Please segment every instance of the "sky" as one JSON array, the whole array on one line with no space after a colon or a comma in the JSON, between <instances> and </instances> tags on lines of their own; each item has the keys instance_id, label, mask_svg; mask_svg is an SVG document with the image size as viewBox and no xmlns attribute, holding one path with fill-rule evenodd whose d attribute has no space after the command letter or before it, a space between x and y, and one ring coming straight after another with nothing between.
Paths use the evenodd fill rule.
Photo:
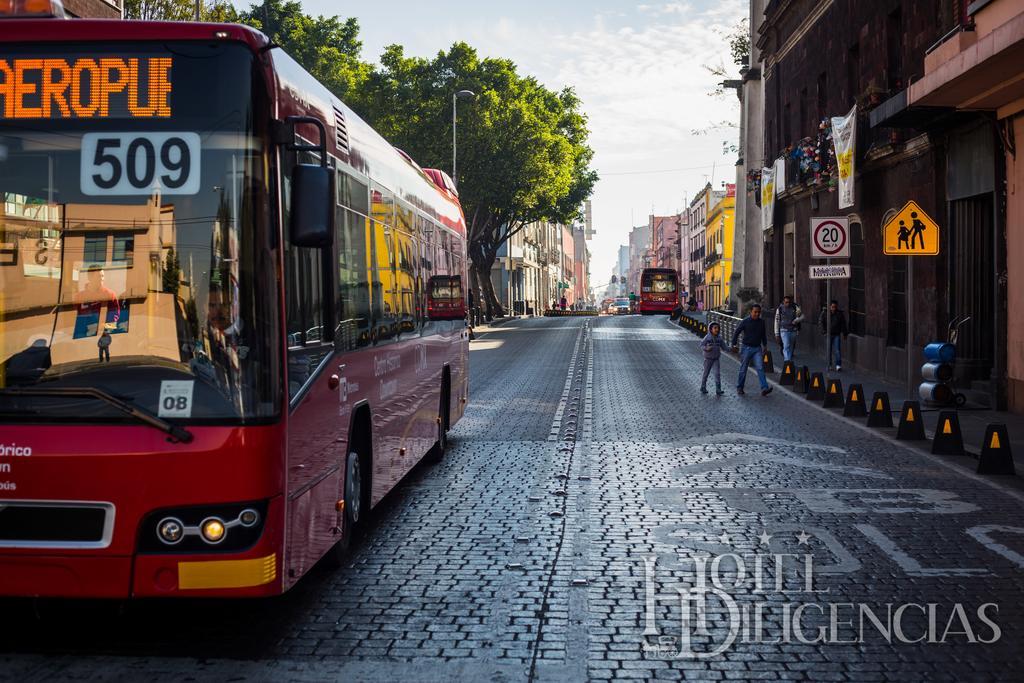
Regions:
<instances>
[{"instance_id":1,"label":"sky","mask_svg":"<svg viewBox=\"0 0 1024 683\"><path fill-rule=\"evenodd\" d=\"M723 153L723 145L736 145L739 131L719 124L738 121L738 101L732 91L717 99L710 94L719 80L702 66L723 64L733 73L725 33L748 13L747 0L690 0L686 2L639 2L624 0L518 0L511 2L456 0L380 0L373 2L301 0L307 13L358 18L364 59L376 62L385 45L401 43L407 55L430 57L463 39L483 55L513 59L520 73L532 75L551 89L573 86L581 98L591 133L590 144L595 151L593 166L601 176L592 197L595 238L588 244L592 255L591 282L598 287L609 280L620 244L626 244L630 226L647 223L648 214L665 215L679 212L705 183L735 182L736 152Z\"/></svg>"}]
</instances>

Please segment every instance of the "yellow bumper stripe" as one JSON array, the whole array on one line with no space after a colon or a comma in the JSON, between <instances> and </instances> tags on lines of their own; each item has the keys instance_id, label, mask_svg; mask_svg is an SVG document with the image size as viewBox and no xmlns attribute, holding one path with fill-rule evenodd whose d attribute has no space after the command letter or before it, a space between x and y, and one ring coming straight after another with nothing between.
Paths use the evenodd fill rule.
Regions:
<instances>
[{"instance_id":1,"label":"yellow bumper stripe","mask_svg":"<svg viewBox=\"0 0 1024 683\"><path fill-rule=\"evenodd\" d=\"M192 562L178 562L178 583L180 589L242 588L267 584L276 579L276 552L268 556L254 559Z\"/></svg>"}]
</instances>

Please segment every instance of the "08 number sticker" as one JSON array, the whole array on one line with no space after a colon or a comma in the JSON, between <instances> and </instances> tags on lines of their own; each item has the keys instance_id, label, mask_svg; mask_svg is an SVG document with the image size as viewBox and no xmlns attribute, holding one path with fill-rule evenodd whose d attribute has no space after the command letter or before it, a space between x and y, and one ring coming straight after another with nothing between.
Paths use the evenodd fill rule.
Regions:
<instances>
[{"instance_id":1,"label":"08 number sticker","mask_svg":"<svg viewBox=\"0 0 1024 683\"><path fill-rule=\"evenodd\" d=\"M188 380L162 380L160 390L158 412L158 417L176 417L187 418L192 416L192 401L194 386L194 381Z\"/></svg>"},{"instance_id":2,"label":"08 number sticker","mask_svg":"<svg viewBox=\"0 0 1024 683\"><path fill-rule=\"evenodd\" d=\"M81 191L87 195L150 195L157 189L164 195L195 195L200 189L200 138L198 134L187 132L152 132L148 133L86 133L82 138L81 161Z\"/></svg>"}]
</instances>

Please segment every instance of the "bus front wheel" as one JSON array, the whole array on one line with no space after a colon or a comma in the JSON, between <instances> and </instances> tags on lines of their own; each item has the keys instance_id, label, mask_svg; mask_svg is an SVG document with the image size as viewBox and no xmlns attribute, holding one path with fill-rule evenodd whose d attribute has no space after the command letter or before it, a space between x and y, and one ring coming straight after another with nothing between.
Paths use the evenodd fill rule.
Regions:
<instances>
[{"instance_id":1,"label":"bus front wheel","mask_svg":"<svg viewBox=\"0 0 1024 683\"><path fill-rule=\"evenodd\" d=\"M344 564L353 541L359 534L363 527L363 520L365 515L363 490L364 482L362 470L362 463L358 453L350 450L346 459L343 498L344 503L341 533L341 538L327 554L325 560L328 565L335 569L340 568Z\"/></svg>"}]
</instances>

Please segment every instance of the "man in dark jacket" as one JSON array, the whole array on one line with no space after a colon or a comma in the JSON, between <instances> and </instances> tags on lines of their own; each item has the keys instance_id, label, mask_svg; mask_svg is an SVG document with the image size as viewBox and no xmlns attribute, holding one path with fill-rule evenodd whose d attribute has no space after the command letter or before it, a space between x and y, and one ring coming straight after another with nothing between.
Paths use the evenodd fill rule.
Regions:
<instances>
[{"instance_id":1,"label":"man in dark jacket","mask_svg":"<svg viewBox=\"0 0 1024 683\"><path fill-rule=\"evenodd\" d=\"M734 350L739 350L741 363L737 384L737 395L745 395L744 387L749 363L753 361L760 383L762 396L766 396L773 391L767 382L764 369L763 352L767 350L768 340L768 334L765 322L761 315L761 306L755 303L751 308L749 316L742 320L734 332L731 343ZM742 334L742 348L737 347L737 343Z\"/></svg>"},{"instance_id":2,"label":"man in dark jacket","mask_svg":"<svg viewBox=\"0 0 1024 683\"><path fill-rule=\"evenodd\" d=\"M785 295L781 305L776 309L775 326L775 338L782 345L783 359L788 361L793 359L796 339L801 325L805 318L800 307L794 303L793 298L789 295Z\"/></svg>"},{"instance_id":3,"label":"man in dark jacket","mask_svg":"<svg viewBox=\"0 0 1024 683\"><path fill-rule=\"evenodd\" d=\"M822 334L829 334L829 355L828 364L829 368L833 368L837 371L841 371L841 338L848 337L848 328L845 313L839 309L838 301L832 300L827 314L823 309L819 319ZM827 320L826 315L830 316L831 322Z\"/></svg>"}]
</instances>

